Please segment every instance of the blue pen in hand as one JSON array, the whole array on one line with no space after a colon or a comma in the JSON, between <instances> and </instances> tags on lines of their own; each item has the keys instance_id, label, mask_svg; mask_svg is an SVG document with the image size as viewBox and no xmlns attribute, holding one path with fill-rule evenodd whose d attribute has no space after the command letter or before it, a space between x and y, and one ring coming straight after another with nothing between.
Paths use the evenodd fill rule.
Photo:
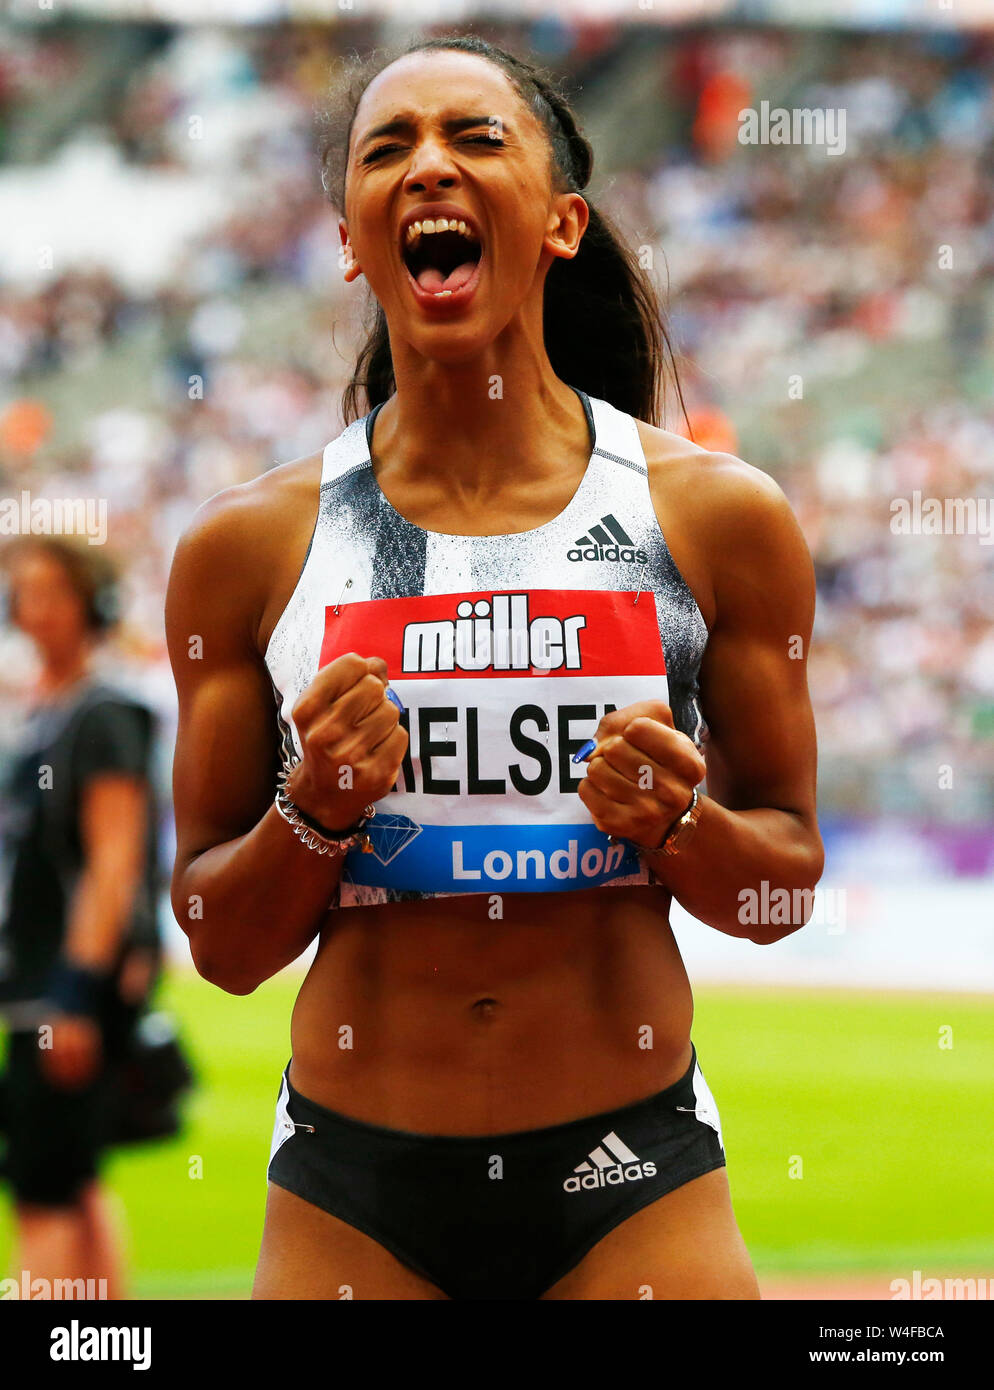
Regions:
<instances>
[{"instance_id":1,"label":"blue pen in hand","mask_svg":"<svg viewBox=\"0 0 994 1390\"><path fill-rule=\"evenodd\" d=\"M588 760L590 756L594 751L597 746L595 739L588 739L577 751L573 756L572 761L575 764Z\"/></svg>"}]
</instances>

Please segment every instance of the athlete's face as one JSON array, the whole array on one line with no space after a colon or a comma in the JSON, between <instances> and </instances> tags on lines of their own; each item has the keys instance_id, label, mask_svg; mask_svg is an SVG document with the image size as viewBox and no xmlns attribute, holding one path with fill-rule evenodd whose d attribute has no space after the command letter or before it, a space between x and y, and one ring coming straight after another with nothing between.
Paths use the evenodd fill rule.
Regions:
<instances>
[{"instance_id":1,"label":"athlete's face","mask_svg":"<svg viewBox=\"0 0 994 1390\"><path fill-rule=\"evenodd\" d=\"M587 205L579 194L553 192L550 147L543 129L500 68L476 55L444 51L410 54L390 65L365 89L351 131L341 233L349 282L363 273L386 314L392 343L400 336L422 355L442 361L464 360L485 348L526 304L537 308L539 325L544 277L554 258L575 256L588 219ZM441 219L448 223L444 232L423 227Z\"/></svg>"}]
</instances>

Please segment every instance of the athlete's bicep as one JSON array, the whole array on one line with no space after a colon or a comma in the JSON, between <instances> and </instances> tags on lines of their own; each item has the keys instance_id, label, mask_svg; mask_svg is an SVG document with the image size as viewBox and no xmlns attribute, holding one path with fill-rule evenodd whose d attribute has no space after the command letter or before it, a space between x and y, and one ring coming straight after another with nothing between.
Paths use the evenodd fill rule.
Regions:
<instances>
[{"instance_id":1,"label":"athlete's bicep","mask_svg":"<svg viewBox=\"0 0 994 1390\"><path fill-rule=\"evenodd\" d=\"M708 792L731 810L765 807L791 811L814 824L816 785L816 739L806 671L816 598L813 566L802 533L784 495L769 477L736 461L738 468L724 497L735 505L719 509L714 566L716 615L701 668L701 699L710 734L705 748ZM724 536L720 515L724 512L727 522Z\"/></svg>"},{"instance_id":2,"label":"athlete's bicep","mask_svg":"<svg viewBox=\"0 0 994 1390\"><path fill-rule=\"evenodd\" d=\"M166 600L167 643L178 695L178 727L173 769L173 787L177 837L177 872L204 850L245 833L257 823L272 800L277 756L275 701L264 662L254 643L257 571L245 558L249 549L236 502L232 505L223 495L202 507L176 549Z\"/></svg>"}]
</instances>

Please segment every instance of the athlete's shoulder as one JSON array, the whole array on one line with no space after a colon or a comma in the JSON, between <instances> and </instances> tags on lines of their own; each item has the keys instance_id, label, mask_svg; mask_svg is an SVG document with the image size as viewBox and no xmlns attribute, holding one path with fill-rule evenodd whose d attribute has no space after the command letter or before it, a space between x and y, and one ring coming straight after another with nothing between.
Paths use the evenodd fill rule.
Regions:
<instances>
[{"instance_id":1,"label":"athlete's shoulder","mask_svg":"<svg viewBox=\"0 0 994 1390\"><path fill-rule=\"evenodd\" d=\"M685 487L698 495L711 511L733 511L740 516L743 508L750 514L776 513L789 505L782 489L769 473L731 453L708 449L679 434L638 420L637 425L645 454L651 485L658 483L668 488Z\"/></svg>"},{"instance_id":2,"label":"athlete's shoulder","mask_svg":"<svg viewBox=\"0 0 994 1390\"><path fill-rule=\"evenodd\" d=\"M226 487L199 505L180 537L173 558L167 602L167 624L171 612L185 613L191 606L227 613L234 623L256 624L275 579L305 546L313 528L319 497L322 454L318 453L274 467L248 481Z\"/></svg>"},{"instance_id":3,"label":"athlete's shoulder","mask_svg":"<svg viewBox=\"0 0 994 1390\"><path fill-rule=\"evenodd\" d=\"M771 540L781 531L796 532L797 524L791 505L779 483L767 472L732 453L708 449L676 433L638 420L637 424L646 459L652 496L666 497L669 506L678 505L688 523L699 521L719 548L753 538Z\"/></svg>"},{"instance_id":4,"label":"athlete's shoulder","mask_svg":"<svg viewBox=\"0 0 994 1390\"><path fill-rule=\"evenodd\" d=\"M812 564L800 526L783 488L769 473L731 453L706 449L678 434L637 421L648 468L650 491L654 501L672 515L676 510L682 523L711 561L710 568L716 592L727 585L737 585L746 574L755 575L761 566L771 573L782 569L807 587Z\"/></svg>"},{"instance_id":5,"label":"athlete's shoulder","mask_svg":"<svg viewBox=\"0 0 994 1390\"><path fill-rule=\"evenodd\" d=\"M318 501L322 458L321 452L274 467L251 480L224 488L199 505L179 538L173 561L173 580L186 580L204 592L220 594L220 589L250 599L257 583L263 590L281 556L294 547L298 532L310 536Z\"/></svg>"},{"instance_id":6,"label":"athlete's shoulder","mask_svg":"<svg viewBox=\"0 0 994 1390\"><path fill-rule=\"evenodd\" d=\"M184 540L234 544L261 539L274 535L272 528L292 514L297 514L309 497L316 502L322 468L322 456L320 452L276 466L247 481L227 487L214 494L198 506L183 534Z\"/></svg>"}]
</instances>

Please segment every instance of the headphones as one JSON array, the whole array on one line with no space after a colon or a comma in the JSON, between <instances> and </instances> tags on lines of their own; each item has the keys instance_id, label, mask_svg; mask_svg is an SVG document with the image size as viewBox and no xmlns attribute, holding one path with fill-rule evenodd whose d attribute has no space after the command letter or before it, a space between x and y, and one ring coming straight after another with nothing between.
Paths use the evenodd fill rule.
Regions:
<instances>
[{"instance_id":1,"label":"headphones","mask_svg":"<svg viewBox=\"0 0 994 1390\"><path fill-rule=\"evenodd\" d=\"M121 617L121 606L119 586L115 580L107 580L100 584L92 594L87 605L87 624L94 632L104 633L115 625Z\"/></svg>"}]
</instances>

